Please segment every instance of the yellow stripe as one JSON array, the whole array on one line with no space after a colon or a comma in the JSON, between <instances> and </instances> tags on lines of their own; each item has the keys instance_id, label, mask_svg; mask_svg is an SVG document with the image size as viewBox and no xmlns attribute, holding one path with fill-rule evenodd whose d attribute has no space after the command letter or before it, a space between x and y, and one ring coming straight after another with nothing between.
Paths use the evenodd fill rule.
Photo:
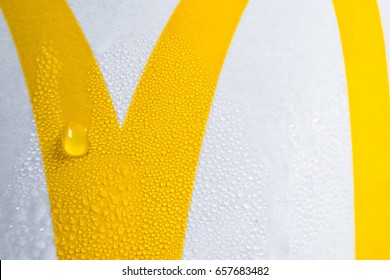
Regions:
<instances>
[{"instance_id":1,"label":"yellow stripe","mask_svg":"<svg viewBox=\"0 0 390 280\"><path fill-rule=\"evenodd\" d=\"M247 0L182 0L176 9L159 40L149 60L134 96L122 130L120 128L104 81L85 39L75 19L64 0L0 0L20 57L32 101L43 157L52 211L58 257L64 259L110 259L114 258L159 259L181 259L188 211L198 158L208 116L219 73L227 50ZM67 156L61 148L60 136L64 124L83 134L83 126L88 129L89 151L87 155L75 158ZM84 149L78 149L68 152L83 155Z\"/></svg>"},{"instance_id":2,"label":"yellow stripe","mask_svg":"<svg viewBox=\"0 0 390 280\"><path fill-rule=\"evenodd\" d=\"M59 89L58 94L62 110L62 117L65 122L72 121L76 121L88 127L90 123L91 110L87 94L83 94L86 90L87 71L95 61L87 42L77 22L73 18L72 13L65 1L61 1L58 3L50 3L53 1L28 1L16 0L18 1L1 0L2 9L11 30L13 38L15 42L26 79L27 85L30 91L30 96L32 100L35 96L35 92L39 54L49 51L43 48L54 43L60 47L56 50L56 57L57 61L62 63L61 74L57 79Z\"/></svg>"},{"instance_id":3,"label":"yellow stripe","mask_svg":"<svg viewBox=\"0 0 390 280\"><path fill-rule=\"evenodd\" d=\"M350 110L353 156L355 199L355 217L356 259L390 259L390 111L388 79L385 48L379 12L376 0L333 0L339 26L343 48L347 79Z\"/></svg>"}]
</instances>

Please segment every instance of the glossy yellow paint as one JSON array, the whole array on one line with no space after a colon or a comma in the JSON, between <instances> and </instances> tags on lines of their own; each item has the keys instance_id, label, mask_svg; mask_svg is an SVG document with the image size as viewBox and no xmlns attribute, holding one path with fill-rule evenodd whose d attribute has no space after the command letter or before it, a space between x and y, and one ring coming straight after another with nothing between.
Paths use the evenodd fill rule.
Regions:
<instances>
[{"instance_id":1,"label":"glossy yellow paint","mask_svg":"<svg viewBox=\"0 0 390 280\"><path fill-rule=\"evenodd\" d=\"M355 247L357 259L390 259L390 110L388 76L384 41L379 11L376 0L333 0L339 26L344 55L348 89L351 124L353 159L355 199Z\"/></svg>"},{"instance_id":2,"label":"glossy yellow paint","mask_svg":"<svg viewBox=\"0 0 390 280\"><path fill-rule=\"evenodd\" d=\"M179 4L164 30L144 70L122 128L119 125L103 78L83 34L65 0L0 0L4 15L10 28L22 65L30 95L40 141L49 192L58 258L65 259L181 259L189 206L199 154L209 112L218 78L227 50L247 0L226 1L222 0L182 0ZM83 157L68 157L60 140L63 127L70 123L77 123L88 130L89 152Z\"/></svg>"}]
</instances>

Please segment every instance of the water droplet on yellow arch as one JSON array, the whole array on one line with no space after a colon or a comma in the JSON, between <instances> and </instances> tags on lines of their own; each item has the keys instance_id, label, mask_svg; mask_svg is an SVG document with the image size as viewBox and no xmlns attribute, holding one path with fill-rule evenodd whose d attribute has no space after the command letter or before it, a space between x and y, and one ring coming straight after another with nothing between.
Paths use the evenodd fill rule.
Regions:
<instances>
[{"instance_id":1,"label":"water droplet on yellow arch","mask_svg":"<svg viewBox=\"0 0 390 280\"><path fill-rule=\"evenodd\" d=\"M89 144L87 131L86 127L78 123L71 122L65 125L61 136L61 140L63 149L68 156L73 157L79 157L83 156L87 154L89 149Z\"/></svg>"}]
</instances>

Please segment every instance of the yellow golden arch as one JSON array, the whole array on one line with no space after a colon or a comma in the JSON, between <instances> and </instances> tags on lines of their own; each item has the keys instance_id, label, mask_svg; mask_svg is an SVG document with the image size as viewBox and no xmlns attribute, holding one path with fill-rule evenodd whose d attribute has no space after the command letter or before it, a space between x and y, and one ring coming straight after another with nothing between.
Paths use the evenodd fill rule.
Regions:
<instances>
[{"instance_id":1,"label":"yellow golden arch","mask_svg":"<svg viewBox=\"0 0 390 280\"><path fill-rule=\"evenodd\" d=\"M248 0L182 0L168 22L145 68L122 128L118 122L105 83L86 40L65 0L0 0L0 4L11 31L21 62L31 99L39 136L48 186L58 257L64 259L181 259L188 212L198 159L207 120L219 74L229 45ZM355 186L356 258L390 258L390 110L386 57L378 8L375 0L334 0L344 52L350 102Z\"/></svg>"}]
</instances>

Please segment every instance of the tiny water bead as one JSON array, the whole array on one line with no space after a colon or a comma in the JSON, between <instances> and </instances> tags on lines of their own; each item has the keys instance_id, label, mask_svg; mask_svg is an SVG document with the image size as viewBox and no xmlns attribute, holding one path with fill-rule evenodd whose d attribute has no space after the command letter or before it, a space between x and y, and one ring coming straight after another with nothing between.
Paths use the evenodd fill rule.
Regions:
<instances>
[{"instance_id":1,"label":"tiny water bead","mask_svg":"<svg viewBox=\"0 0 390 280\"><path fill-rule=\"evenodd\" d=\"M61 140L63 149L68 156L73 157L79 157L83 156L87 154L89 149L88 132L86 127L78 123L74 122L71 122L65 125L61 136Z\"/></svg>"}]
</instances>

